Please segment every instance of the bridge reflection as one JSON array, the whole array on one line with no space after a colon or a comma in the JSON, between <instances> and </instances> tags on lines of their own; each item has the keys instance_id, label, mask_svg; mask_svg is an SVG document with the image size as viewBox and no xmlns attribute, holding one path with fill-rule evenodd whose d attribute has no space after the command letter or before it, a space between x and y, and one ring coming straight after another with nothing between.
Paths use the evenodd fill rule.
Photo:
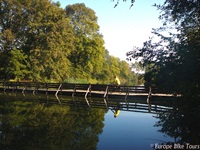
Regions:
<instances>
[{"instance_id":1,"label":"bridge reflection","mask_svg":"<svg viewBox=\"0 0 200 150\"><path fill-rule=\"evenodd\" d=\"M147 102L145 98L141 99L142 98L136 99L138 98L126 100L122 99L115 99L109 98L111 99L105 98L94 98L88 97L90 98L84 97L73 97L70 102L70 100L65 100L67 99L63 96L56 96L56 98L61 105L72 105L77 107L81 107L100 108L110 110L119 109L117 110L124 111L136 112L145 113L155 113L153 114L164 112L172 112L173 110L173 99L161 100L152 101L148 103Z\"/></svg>"},{"instance_id":2,"label":"bridge reflection","mask_svg":"<svg viewBox=\"0 0 200 150\"><path fill-rule=\"evenodd\" d=\"M9 94L4 93L4 95L9 95L9 100L11 97L16 98L16 97L23 100L33 101L41 103L55 104L71 106L77 107L94 108L99 108L109 110L118 109L121 111L137 112L144 113L153 113L153 114L165 112L173 112L173 98L163 98L163 97L159 99L157 98L152 98L150 102L148 104L145 97L137 97L129 99L117 98L107 98L81 97L73 97L61 95L57 96L53 95L35 94L27 93L28 94L14 93L7 93Z\"/></svg>"},{"instance_id":3,"label":"bridge reflection","mask_svg":"<svg viewBox=\"0 0 200 150\"><path fill-rule=\"evenodd\" d=\"M57 96L48 94L37 94L13 92L7 93L0 92L0 100L5 101L3 102L10 101L8 102L21 101L16 105L18 109L13 109L16 111L9 111L10 113L14 113L10 116L14 116L18 119L9 119L13 121L24 120L17 118L24 117L28 109L28 107L32 106L32 103L26 103L29 102L34 102L37 104L51 105L56 106L55 108L56 112L59 108L62 111L73 110L73 113L80 113L79 110L80 110L87 114L84 119L77 115L75 115L79 117L83 120L88 118L89 115L93 118L97 115L93 113L100 110L101 114L96 113L103 118L99 124L103 125L102 124L105 113L109 110L113 111L117 110L131 112L148 113L157 114L152 116L158 119L154 126L161 128L159 131L173 138L174 138L174 142L156 142L162 145L170 145L175 143L179 143L200 144L200 124L198 120L200 119L200 105L198 99L184 99L180 97L175 98L171 97L164 98L152 97L148 104L145 97L130 97L126 99L122 98L103 98L85 97L58 95ZM11 127L6 124L5 122L4 131L8 136L7 131L11 131L13 133L20 133L17 137L20 137L26 135L31 135L27 128L24 129L24 133L28 130L27 134L22 134L20 132L13 132L13 130L6 130ZM38 120L38 116L40 117L42 125L44 117L40 115L35 115L35 109L34 114L35 120ZM76 122L81 119L77 119L72 123L77 123L79 127L81 123L85 124L89 123L84 121ZM2 105L4 109L14 105ZM93 119L90 124L88 125L89 127L94 126ZM50 114L48 118L52 118L52 114L48 111L45 113ZM74 119L74 115L72 118L64 117L66 119L70 119L70 121ZM15 126L11 129L20 129ZM56 128L50 128L53 126L48 126L51 130ZM18 107L19 105L22 109L21 111ZM57 132L53 132L54 137ZM65 126L69 125L64 122ZM91 109L93 108L101 108L99 109ZM20 127L24 127L23 123ZM117 115L118 112L113 112ZM32 132L35 133L35 128ZM66 112L62 115L65 116ZM7 112L1 110L1 112ZM17 125L14 122L13 125ZM59 135L58 137L63 137ZM40 111L37 113L40 114ZM27 121L30 123L30 120ZM79 130L82 131L82 128ZM27 122L25 123L27 126ZM42 127L42 131L44 130ZM71 135L75 135L74 133ZM69 122L69 120L66 121Z\"/></svg>"}]
</instances>

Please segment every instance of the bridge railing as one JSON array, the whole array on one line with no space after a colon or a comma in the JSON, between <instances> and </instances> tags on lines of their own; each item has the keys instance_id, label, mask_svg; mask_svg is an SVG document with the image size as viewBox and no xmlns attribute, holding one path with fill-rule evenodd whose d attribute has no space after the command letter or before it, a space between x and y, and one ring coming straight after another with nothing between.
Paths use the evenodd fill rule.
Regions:
<instances>
[{"instance_id":1,"label":"bridge railing","mask_svg":"<svg viewBox=\"0 0 200 150\"><path fill-rule=\"evenodd\" d=\"M78 93L82 93L90 95L91 94L95 94L95 92L98 92L105 95L103 96L106 96L110 91L110 93L115 92L122 93L126 93L126 95L127 95L135 93L145 93L147 94L151 92L152 93L159 93L163 92L155 87L151 87L151 88L143 86L118 86L102 84L83 84L63 83L52 83L32 82L0 82L0 88L3 89L5 90L3 91L10 90L19 90L26 91L30 90L31 91L40 91L38 90L49 92L49 91L59 92L72 92L73 94Z\"/></svg>"}]
</instances>

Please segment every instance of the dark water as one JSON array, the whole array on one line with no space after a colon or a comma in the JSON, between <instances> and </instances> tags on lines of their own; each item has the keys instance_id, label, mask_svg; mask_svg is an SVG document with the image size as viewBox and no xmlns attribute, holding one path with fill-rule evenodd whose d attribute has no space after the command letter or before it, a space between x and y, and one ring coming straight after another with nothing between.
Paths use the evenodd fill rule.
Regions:
<instances>
[{"instance_id":1,"label":"dark water","mask_svg":"<svg viewBox=\"0 0 200 150\"><path fill-rule=\"evenodd\" d=\"M200 149L199 143L200 139L200 126L199 122L200 116L199 110L199 105L190 105L177 101L168 100L152 101L151 105L147 105L145 100L129 99L126 101L123 99L116 99L90 98L86 99L81 97L69 97L59 96L58 99L53 95L38 95L15 93L6 94L0 93L0 149L20 149L39 150L48 149L55 150L59 149L68 150L116 150L120 149L125 150L135 150L170 149Z\"/></svg>"}]
</instances>

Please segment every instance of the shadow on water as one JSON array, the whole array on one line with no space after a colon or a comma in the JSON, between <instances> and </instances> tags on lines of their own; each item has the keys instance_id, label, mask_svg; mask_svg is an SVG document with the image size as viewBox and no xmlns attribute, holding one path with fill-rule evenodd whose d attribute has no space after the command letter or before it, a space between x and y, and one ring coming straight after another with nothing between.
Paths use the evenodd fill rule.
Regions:
<instances>
[{"instance_id":1,"label":"shadow on water","mask_svg":"<svg viewBox=\"0 0 200 150\"><path fill-rule=\"evenodd\" d=\"M195 144L200 144L200 125L199 121L200 117L200 108L199 104L187 104L180 99L176 100L164 100L152 101L148 105L145 100L130 99L126 101L122 99L113 99L72 97L48 95L30 94L23 95L20 93L16 93L4 94L0 93L0 149L68 149L72 150L87 149L97 149L97 145L99 141L99 135L103 133L105 115L108 111L112 111L114 117L118 117L121 111L145 113L152 113L159 120L155 123L155 127L160 127L159 131L168 136L172 137L175 141L158 142L151 145L150 149L161 149L166 145L174 147L174 143L184 144L189 143L188 147Z\"/></svg>"},{"instance_id":2,"label":"shadow on water","mask_svg":"<svg viewBox=\"0 0 200 150\"><path fill-rule=\"evenodd\" d=\"M172 112L168 113L169 112L161 113L160 113L156 116L154 116L160 120L156 122L155 126L158 127L162 127L159 131L173 138L175 140L172 142L165 142L155 143L154 145L154 149L200 149L200 121L199 123L200 117L200 103L198 98L196 99L188 99L180 98L179 100L175 99L173 103L173 108Z\"/></svg>"}]
</instances>

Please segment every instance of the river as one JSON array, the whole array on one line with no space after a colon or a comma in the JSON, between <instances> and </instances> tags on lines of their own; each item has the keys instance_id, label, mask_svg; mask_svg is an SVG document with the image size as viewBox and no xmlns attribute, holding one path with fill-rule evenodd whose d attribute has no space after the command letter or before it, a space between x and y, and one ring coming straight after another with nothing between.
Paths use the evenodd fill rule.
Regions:
<instances>
[{"instance_id":1,"label":"river","mask_svg":"<svg viewBox=\"0 0 200 150\"><path fill-rule=\"evenodd\" d=\"M26 149L30 150L34 149L71 150L121 150L131 150L135 149L140 150L165 149L173 149L171 148L181 149L181 145L185 148L191 146L199 144L200 138L198 118L200 120L199 106L195 105L195 111L190 111L187 105L180 105L171 100L168 102L164 102L160 101L154 102L152 98L152 104L146 104L146 102L141 100L129 99L126 102L122 99L114 99L92 98L76 97L58 96L57 98L53 95L28 94L24 95L21 93L4 93L0 92L0 149Z\"/></svg>"}]
</instances>

